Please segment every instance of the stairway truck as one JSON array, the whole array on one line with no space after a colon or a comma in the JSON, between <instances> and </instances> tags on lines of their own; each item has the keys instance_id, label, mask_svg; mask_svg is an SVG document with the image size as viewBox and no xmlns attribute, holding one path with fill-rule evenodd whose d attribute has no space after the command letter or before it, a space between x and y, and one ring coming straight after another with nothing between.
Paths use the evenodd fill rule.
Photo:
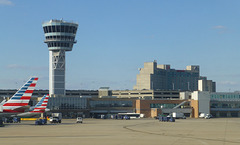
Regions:
<instances>
[{"instance_id":1,"label":"stairway truck","mask_svg":"<svg viewBox=\"0 0 240 145\"><path fill-rule=\"evenodd\" d=\"M178 119L186 119L186 118L183 113L173 112L172 115L173 118Z\"/></svg>"},{"instance_id":2,"label":"stairway truck","mask_svg":"<svg viewBox=\"0 0 240 145\"><path fill-rule=\"evenodd\" d=\"M49 120L51 124L52 123L61 123L62 117L62 113L52 113L52 114Z\"/></svg>"}]
</instances>

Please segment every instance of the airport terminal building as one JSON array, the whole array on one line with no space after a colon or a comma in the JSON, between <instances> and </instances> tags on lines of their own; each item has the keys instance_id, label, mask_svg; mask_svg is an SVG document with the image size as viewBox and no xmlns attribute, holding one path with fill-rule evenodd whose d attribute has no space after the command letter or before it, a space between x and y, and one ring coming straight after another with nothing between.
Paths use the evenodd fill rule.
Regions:
<instances>
[{"instance_id":1,"label":"airport terminal building","mask_svg":"<svg viewBox=\"0 0 240 145\"><path fill-rule=\"evenodd\" d=\"M191 100L193 109L194 109L196 115L197 114L203 113L212 114L213 116L214 117L240 117L240 93L238 92L231 92L233 93L227 92L213 92L199 91L196 91L192 92L181 92L180 95L180 99L182 99Z\"/></svg>"},{"instance_id":2,"label":"airport terminal building","mask_svg":"<svg viewBox=\"0 0 240 145\"><path fill-rule=\"evenodd\" d=\"M130 91L112 91L105 88L101 90L66 90L67 97L49 97L48 108L53 112L62 112L65 118L70 118L75 117L81 115L87 117L92 117L97 118L101 115L105 115L121 113L139 113L144 114L145 117L154 117L160 114L168 114L174 112L180 112L185 114L185 116L189 117L198 118L199 113L207 113L211 114L215 117L240 117L240 92L230 93L220 93L203 91L185 92L174 92L163 91L161 92L162 98L158 98L159 94L152 90L146 90L138 91L134 90ZM38 101L43 95L48 93L48 90L35 90L32 98L30 102L31 106L35 105ZM0 96L2 100L4 96L5 97L11 97L17 90L0 90ZM146 96L153 95L150 97ZM105 93L101 91L105 91Z\"/></svg>"},{"instance_id":3,"label":"airport terminal building","mask_svg":"<svg viewBox=\"0 0 240 145\"><path fill-rule=\"evenodd\" d=\"M199 66L187 66L186 70L179 70L171 69L169 65L157 65L156 61L152 62L148 62L144 63L144 68L140 69L140 74L137 75L137 84L134 90L110 90L109 87L102 87L98 90L64 90L64 95L56 95L52 94L49 100L47 108L51 110L50 112L62 112L64 118L74 118L79 115L87 117L99 118L102 115L112 115L120 113L135 113L144 114L145 117L155 117L161 114L167 115L174 112L179 113L183 113L186 117L198 118L201 113L211 114L215 117L240 117L240 93L216 93L216 83L204 77L200 77ZM31 106L35 105L45 94L49 94L49 90L34 90L31 100L29 104ZM0 90L0 100L4 97L8 98L14 95L17 90Z\"/></svg>"},{"instance_id":4,"label":"airport terminal building","mask_svg":"<svg viewBox=\"0 0 240 145\"><path fill-rule=\"evenodd\" d=\"M238 92L233 93L225 92L227 93L221 92L217 93L211 93L210 110L210 111L213 116L220 117L240 117L240 93Z\"/></svg>"}]
</instances>

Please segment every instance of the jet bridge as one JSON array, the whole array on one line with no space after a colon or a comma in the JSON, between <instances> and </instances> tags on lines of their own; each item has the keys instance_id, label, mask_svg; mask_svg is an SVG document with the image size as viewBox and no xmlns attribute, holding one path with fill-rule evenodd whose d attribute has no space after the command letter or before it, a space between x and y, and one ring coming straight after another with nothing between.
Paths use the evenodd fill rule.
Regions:
<instances>
[{"instance_id":1,"label":"jet bridge","mask_svg":"<svg viewBox=\"0 0 240 145\"><path fill-rule=\"evenodd\" d=\"M190 102L188 101L183 101L183 102L179 104L173 108L171 109L176 109L185 104L186 103Z\"/></svg>"},{"instance_id":2,"label":"jet bridge","mask_svg":"<svg viewBox=\"0 0 240 145\"><path fill-rule=\"evenodd\" d=\"M189 114L189 116L192 112L192 108L191 107L187 108L179 108L182 106L187 103L189 103L189 101L184 101L182 102L176 106L172 108L162 108L162 113L167 114L174 113L172 112L180 113ZM187 114L186 116L188 116Z\"/></svg>"}]
</instances>

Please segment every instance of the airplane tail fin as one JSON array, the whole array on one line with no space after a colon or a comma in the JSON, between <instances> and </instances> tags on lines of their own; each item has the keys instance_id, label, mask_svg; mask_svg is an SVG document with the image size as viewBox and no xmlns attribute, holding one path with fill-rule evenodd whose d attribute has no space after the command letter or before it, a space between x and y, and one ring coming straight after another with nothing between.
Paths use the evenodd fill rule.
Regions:
<instances>
[{"instance_id":1,"label":"airplane tail fin","mask_svg":"<svg viewBox=\"0 0 240 145\"><path fill-rule=\"evenodd\" d=\"M36 104L33 111L30 112L35 112L44 113L47 106L48 101L49 97L49 95L44 95L40 101Z\"/></svg>"},{"instance_id":2,"label":"airplane tail fin","mask_svg":"<svg viewBox=\"0 0 240 145\"><path fill-rule=\"evenodd\" d=\"M27 106L31 98L33 92L35 88L36 84L38 80L38 77L33 77L31 78L16 92L8 101L3 104L3 107L4 105L5 109L9 109L14 110L16 108L22 107L23 106Z\"/></svg>"}]
</instances>

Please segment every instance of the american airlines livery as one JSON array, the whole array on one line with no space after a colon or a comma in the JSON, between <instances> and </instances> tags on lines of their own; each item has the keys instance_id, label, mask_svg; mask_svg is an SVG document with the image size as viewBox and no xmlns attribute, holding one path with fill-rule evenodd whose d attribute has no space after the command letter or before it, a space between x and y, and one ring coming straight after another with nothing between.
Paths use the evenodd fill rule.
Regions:
<instances>
[{"instance_id":1,"label":"american airlines livery","mask_svg":"<svg viewBox=\"0 0 240 145\"><path fill-rule=\"evenodd\" d=\"M29 112L26 112L18 114L15 116L22 117L31 117L48 111L50 110L46 108L47 106L48 101L49 97L49 95L44 95L40 101L35 105L33 110Z\"/></svg>"},{"instance_id":2,"label":"american airlines livery","mask_svg":"<svg viewBox=\"0 0 240 145\"><path fill-rule=\"evenodd\" d=\"M28 104L31 98L33 92L35 88L36 84L38 80L38 78L36 77L32 77L11 97L8 101L3 102L0 106L0 116L15 114L24 112L25 110L29 108L29 106Z\"/></svg>"}]
</instances>

